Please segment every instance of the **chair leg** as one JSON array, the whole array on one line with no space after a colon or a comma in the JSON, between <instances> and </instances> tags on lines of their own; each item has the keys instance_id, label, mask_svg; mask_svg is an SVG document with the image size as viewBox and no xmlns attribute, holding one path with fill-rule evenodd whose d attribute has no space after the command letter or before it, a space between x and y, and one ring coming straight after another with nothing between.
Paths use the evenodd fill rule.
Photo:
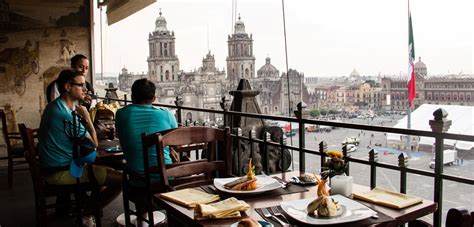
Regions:
<instances>
[{"instance_id":1,"label":"chair leg","mask_svg":"<svg viewBox=\"0 0 474 227\"><path fill-rule=\"evenodd\" d=\"M11 156L10 152L8 152L8 174L7 172L8 176L8 188L11 189L13 185L13 160Z\"/></svg>"},{"instance_id":2,"label":"chair leg","mask_svg":"<svg viewBox=\"0 0 474 227\"><path fill-rule=\"evenodd\" d=\"M123 198L124 208L125 226L127 227L131 226L131 220L130 215L131 215L130 211L130 207L128 197L128 193L125 188L125 190L123 190Z\"/></svg>"}]
</instances>

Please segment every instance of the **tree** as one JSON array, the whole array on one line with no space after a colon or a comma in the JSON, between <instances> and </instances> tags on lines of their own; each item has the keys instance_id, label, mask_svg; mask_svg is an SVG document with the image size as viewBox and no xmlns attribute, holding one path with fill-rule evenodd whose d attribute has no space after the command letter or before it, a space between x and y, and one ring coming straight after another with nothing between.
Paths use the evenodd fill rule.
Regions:
<instances>
[{"instance_id":1,"label":"tree","mask_svg":"<svg viewBox=\"0 0 474 227\"><path fill-rule=\"evenodd\" d=\"M310 111L309 114L310 116L314 118L320 116L320 114L321 114L319 110L315 109L314 109Z\"/></svg>"},{"instance_id":2,"label":"tree","mask_svg":"<svg viewBox=\"0 0 474 227\"><path fill-rule=\"evenodd\" d=\"M332 115L337 114L337 111L332 109L331 109L327 112L331 115L332 113Z\"/></svg>"},{"instance_id":3,"label":"tree","mask_svg":"<svg viewBox=\"0 0 474 227\"><path fill-rule=\"evenodd\" d=\"M328 113L329 112L325 109L321 109L320 112L320 114L326 116Z\"/></svg>"}]
</instances>

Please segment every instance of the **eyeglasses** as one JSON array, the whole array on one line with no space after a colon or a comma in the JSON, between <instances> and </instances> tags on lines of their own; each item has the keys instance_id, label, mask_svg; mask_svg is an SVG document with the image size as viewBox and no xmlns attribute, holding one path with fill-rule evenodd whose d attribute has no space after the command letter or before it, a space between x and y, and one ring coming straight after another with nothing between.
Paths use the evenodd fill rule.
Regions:
<instances>
[{"instance_id":1,"label":"eyeglasses","mask_svg":"<svg viewBox=\"0 0 474 227\"><path fill-rule=\"evenodd\" d=\"M74 82L70 84L74 85L79 86L79 87L86 88L86 83L76 83Z\"/></svg>"}]
</instances>

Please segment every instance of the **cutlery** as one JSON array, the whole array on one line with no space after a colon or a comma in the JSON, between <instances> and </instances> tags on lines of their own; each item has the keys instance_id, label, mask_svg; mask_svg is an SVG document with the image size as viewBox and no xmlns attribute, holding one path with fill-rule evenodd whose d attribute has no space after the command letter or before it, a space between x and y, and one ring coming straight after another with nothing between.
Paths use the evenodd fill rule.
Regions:
<instances>
[{"instance_id":1,"label":"cutlery","mask_svg":"<svg viewBox=\"0 0 474 227\"><path fill-rule=\"evenodd\" d=\"M274 215L278 217L281 217L282 219L283 220L288 223L289 223L289 222L283 214L279 211L277 207L271 207L271 209Z\"/></svg>"},{"instance_id":2,"label":"cutlery","mask_svg":"<svg viewBox=\"0 0 474 227\"><path fill-rule=\"evenodd\" d=\"M271 219L273 218L275 220L281 225L285 227L290 226L289 224L283 221L276 216L274 216L266 209L268 208L261 208L263 215L267 218Z\"/></svg>"}]
</instances>

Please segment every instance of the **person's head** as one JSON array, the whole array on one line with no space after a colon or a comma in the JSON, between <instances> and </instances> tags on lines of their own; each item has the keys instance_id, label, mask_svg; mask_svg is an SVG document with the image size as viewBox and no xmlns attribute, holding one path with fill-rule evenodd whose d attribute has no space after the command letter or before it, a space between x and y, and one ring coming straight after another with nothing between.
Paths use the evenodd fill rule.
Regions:
<instances>
[{"instance_id":1,"label":"person's head","mask_svg":"<svg viewBox=\"0 0 474 227\"><path fill-rule=\"evenodd\" d=\"M156 87L154 83L150 81L145 78L141 79L139 79L134 82L131 89L132 91L132 102L135 104L151 104L155 99L155 95Z\"/></svg>"},{"instance_id":2,"label":"person's head","mask_svg":"<svg viewBox=\"0 0 474 227\"><path fill-rule=\"evenodd\" d=\"M82 73L85 77L87 75L89 68L89 61L87 57L81 54L78 54L71 58L71 68Z\"/></svg>"},{"instance_id":3,"label":"person's head","mask_svg":"<svg viewBox=\"0 0 474 227\"><path fill-rule=\"evenodd\" d=\"M86 91L85 84L85 79L84 75L79 72L74 71L69 69L61 71L56 81L57 86L59 92L61 96L65 96L65 95L70 97L74 100L82 100L84 99L85 91Z\"/></svg>"}]
</instances>

